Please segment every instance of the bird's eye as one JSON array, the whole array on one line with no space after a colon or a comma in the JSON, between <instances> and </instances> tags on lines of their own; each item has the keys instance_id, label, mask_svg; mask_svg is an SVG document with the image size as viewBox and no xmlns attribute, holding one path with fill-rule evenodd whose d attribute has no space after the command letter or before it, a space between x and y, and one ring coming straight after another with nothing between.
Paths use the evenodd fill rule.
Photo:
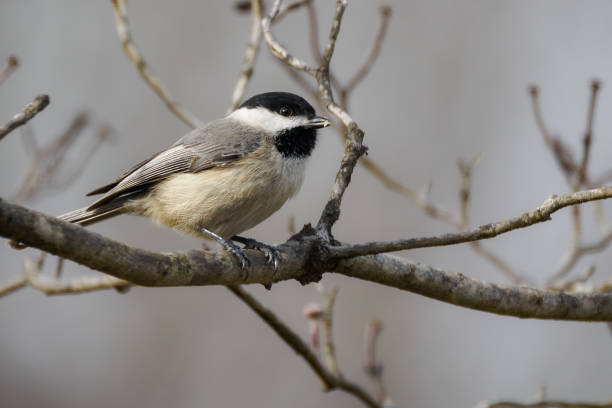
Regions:
<instances>
[{"instance_id":1,"label":"bird's eye","mask_svg":"<svg viewBox=\"0 0 612 408\"><path fill-rule=\"evenodd\" d=\"M292 108L286 107L288 106L284 106L279 109L279 113L284 116L289 116L293 113L291 109Z\"/></svg>"}]
</instances>

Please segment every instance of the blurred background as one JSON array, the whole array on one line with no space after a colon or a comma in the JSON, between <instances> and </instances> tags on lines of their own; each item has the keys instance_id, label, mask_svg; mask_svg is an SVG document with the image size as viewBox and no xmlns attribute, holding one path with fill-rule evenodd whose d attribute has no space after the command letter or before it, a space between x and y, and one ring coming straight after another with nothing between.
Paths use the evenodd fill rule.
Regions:
<instances>
[{"instance_id":1,"label":"blurred background","mask_svg":"<svg viewBox=\"0 0 612 408\"><path fill-rule=\"evenodd\" d=\"M612 4L607 1L532 0L390 1L394 12L380 58L351 99L352 114L365 131L371 158L402 182L416 189L432 182L431 200L457 212L459 180L456 160L484 154L473 176L471 226L504 219L534 208L552 194L568 192L565 180L535 126L527 89L530 84L540 85L543 114L549 127L579 154L585 126L591 78L600 78L603 84L596 116L590 172L596 175L609 169L612 146L612 53L610 49ZM261 321L224 287L132 288L126 295L113 291L50 297L27 287L0 300L0 393L3 407L165 407L221 406L312 407L358 407L361 403L343 392L322 393L314 373ZM362 369L364 327L372 316L385 322L378 349L384 368L384 380L391 398L403 407L471 407L483 400L512 399L532 402L546 385L549 398L598 401L611 399L612 336L605 324L525 320L468 310L399 290L328 274L322 281L326 287L339 285L334 328L339 364L345 376L373 389ZM4 122L39 93L50 93L51 105L27 126L42 146L62 134L79 111L89 112L91 124L65 159L68 164L96 138L96 126L111 125L114 141L105 143L67 190L49 192L24 204L48 214L60 214L91 202L83 194L113 179L136 162L169 145L190 129L170 113L139 76L118 42L110 1L2 0L0 10L0 61L14 53L22 65L0 88L0 122ZM236 13L233 1L131 0L128 8L134 40L171 95L206 122L226 112L251 30L250 15ZM426 216L407 199L384 188L369 172L357 167L335 230L337 239L353 242L431 235L450 231L454 228ZM484 243L519 272L541 285L558 267L571 242L570 210L558 212L552 222L513 232ZM288 219L295 216L297 226L316 221L329 193L344 145L333 131L323 131L301 193L274 216L247 234L267 243L280 243L288 238ZM350 78L365 59L378 29L378 2L352 0L347 9L332 65L339 79ZM134 217L122 217L91 227L97 232L152 251L175 251L201 247L199 241ZM412 259L488 281L509 283L508 279L465 245L400 253ZM308 336L302 305L319 299L316 289L292 281L275 285L270 292L257 285L247 288L299 333ZM0 196L9 198L19 189L29 163L19 129L2 141L0 152ZM263 46L247 95L272 90L302 92ZM311 61L305 10L287 16L274 30L279 38L296 54ZM1 244L2 282L19 274L24 256L37 257L38 251L16 252ZM598 266L593 282L610 279L611 250L580 261L571 277L577 277L592 265ZM322 39L326 38L335 2L316 0ZM587 241L598 240L599 232L586 205L584 232ZM67 261L65 279L94 273ZM46 266L52 274L54 259Z\"/></svg>"}]
</instances>

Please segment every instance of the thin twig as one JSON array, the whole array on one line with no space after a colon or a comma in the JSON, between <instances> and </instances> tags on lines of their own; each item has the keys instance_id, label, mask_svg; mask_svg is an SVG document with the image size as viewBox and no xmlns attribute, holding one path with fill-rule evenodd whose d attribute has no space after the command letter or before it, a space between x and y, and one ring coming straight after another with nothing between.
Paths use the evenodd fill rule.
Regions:
<instances>
[{"instance_id":1,"label":"thin twig","mask_svg":"<svg viewBox=\"0 0 612 408\"><path fill-rule=\"evenodd\" d=\"M232 93L232 99L229 107L227 111L228 114L238 108L244 96L248 84L253 74L255 64L260 47L262 32L261 26L262 12L262 0L252 0L251 5L252 25L250 39L244 54L239 78Z\"/></svg>"},{"instance_id":2,"label":"thin twig","mask_svg":"<svg viewBox=\"0 0 612 408\"><path fill-rule=\"evenodd\" d=\"M132 40L132 36L130 30L126 4L125 0L111 0L113 7L115 18L117 34L126 54L135 65L139 73L144 80L163 101L171 112L192 128L197 128L201 127L205 124L195 116L186 110L170 97L159 80L148 68L148 66L142 55Z\"/></svg>"},{"instance_id":3,"label":"thin twig","mask_svg":"<svg viewBox=\"0 0 612 408\"><path fill-rule=\"evenodd\" d=\"M4 69L0 72L0 86L9 76L18 68L19 64L19 61L17 57L12 55L10 56L9 56L7 60L7 64Z\"/></svg>"},{"instance_id":4,"label":"thin twig","mask_svg":"<svg viewBox=\"0 0 612 408\"><path fill-rule=\"evenodd\" d=\"M50 100L48 95L43 94L37 96L32 102L26 105L23 109L13 116L11 120L4 125L0 127L0 141L2 139L15 129L25 124L49 105Z\"/></svg>"},{"instance_id":5,"label":"thin twig","mask_svg":"<svg viewBox=\"0 0 612 408\"><path fill-rule=\"evenodd\" d=\"M501 401L493 403L486 403L482 406L485 408L612 408L612 401L600 403L579 402L575 402L552 400L546 400L533 403L523 403L512 401Z\"/></svg>"},{"instance_id":6,"label":"thin twig","mask_svg":"<svg viewBox=\"0 0 612 408\"><path fill-rule=\"evenodd\" d=\"M321 61L321 54L319 38L318 27L318 21L314 4L314 0L309 0L307 6L309 25L309 38L312 55L318 65Z\"/></svg>"},{"instance_id":7,"label":"thin twig","mask_svg":"<svg viewBox=\"0 0 612 408\"><path fill-rule=\"evenodd\" d=\"M479 255L501 271L505 275L510 279L510 281L516 284L523 283L529 280L526 277L521 275L516 272L498 255L489 249L485 248L480 242L476 241L470 243L471 248Z\"/></svg>"},{"instance_id":8,"label":"thin twig","mask_svg":"<svg viewBox=\"0 0 612 408\"><path fill-rule=\"evenodd\" d=\"M316 374L325 390L341 389L353 395L360 400L366 405L373 408L379 407L375 400L365 391L359 386L336 376L326 369L309 347L301 338L286 325L269 309L263 306L260 302L247 292L241 286L228 286L227 288L238 297L258 315L268 326L274 330L279 337L296 352L299 356L303 358L310 367Z\"/></svg>"},{"instance_id":9,"label":"thin twig","mask_svg":"<svg viewBox=\"0 0 612 408\"><path fill-rule=\"evenodd\" d=\"M112 129L107 125L105 125L100 128L94 141L86 152L80 156L80 159L68 173L68 174L60 179L52 179L50 185L52 187L56 190L61 190L72 184L83 172L86 167L102 145L107 141L111 140Z\"/></svg>"},{"instance_id":10,"label":"thin twig","mask_svg":"<svg viewBox=\"0 0 612 408\"><path fill-rule=\"evenodd\" d=\"M311 85L311 83L307 81L302 72L294 70L291 66L287 65L281 60L277 60L282 66L290 77L299 85L301 86L303 90L307 92L310 96L314 98L318 101L319 93L315 86ZM612 169L611 171L611 180L612 178Z\"/></svg>"},{"instance_id":11,"label":"thin twig","mask_svg":"<svg viewBox=\"0 0 612 408\"><path fill-rule=\"evenodd\" d=\"M309 0L307 3L307 7L309 26L309 36L310 46L313 57L317 64L321 64L321 60L322 56L320 47L319 38L318 20L314 3L314 0ZM329 74L329 78L331 85L333 89L339 92L341 91L342 87L339 82L336 78L334 74L330 70Z\"/></svg>"},{"instance_id":12,"label":"thin twig","mask_svg":"<svg viewBox=\"0 0 612 408\"><path fill-rule=\"evenodd\" d=\"M468 209L470 202L471 194L472 172L474 168L482 160L482 154L477 154L468 162L459 159L458 165L461 178L459 191L460 207L460 221L459 225L454 225L460 230L465 230L469 224L469 218ZM492 251L484 247L481 242L471 242L470 247L479 255L496 267L513 282L517 284L525 281L526 279L513 271L511 267Z\"/></svg>"},{"instance_id":13,"label":"thin twig","mask_svg":"<svg viewBox=\"0 0 612 408\"><path fill-rule=\"evenodd\" d=\"M58 172L66 163L64 158L69 149L73 146L79 136L87 125L89 120L85 113L76 115L66 131L46 146L42 148L36 148L30 162L29 169L19 189L12 199L16 201L22 201L30 199L39 194L46 189L60 185L68 185L71 180L60 181L58 177ZM80 167L88 164L88 160L81 160ZM106 132L104 137L108 136ZM73 175L77 176L81 173Z\"/></svg>"},{"instance_id":14,"label":"thin twig","mask_svg":"<svg viewBox=\"0 0 612 408\"><path fill-rule=\"evenodd\" d=\"M461 178L459 191L460 209L460 222L459 229L465 229L469 223L469 216L468 211L471 195L471 189L472 171L482 159L482 154L478 154L468 162L461 160L458 161L458 167Z\"/></svg>"},{"instance_id":15,"label":"thin twig","mask_svg":"<svg viewBox=\"0 0 612 408\"><path fill-rule=\"evenodd\" d=\"M291 12L296 10L309 3L312 0L298 0L293 2L286 5L280 9L278 13L275 17L272 22L276 23L282 20L285 16Z\"/></svg>"},{"instance_id":16,"label":"thin twig","mask_svg":"<svg viewBox=\"0 0 612 408\"><path fill-rule=\"evenodd\" d=\"M601 86L600 82L594 79L591 83L591 94L587 118L586 130L583 139L583 157L578 172L578 181L579 185L583 185L587 179L587 168L590 155L592 140L592 135L595 110L598 92Z\"/></svg>"},{"instance_id":17,"label":"thin twig","mask_svg":"<svg viewBox=\"0 0 612 408\"><path fill-rule=\"evenodd\" d=\"M552 288L565 291L587 290L592 290L591 284L587 286L588 280L593 276L596 270L596 266L590 266L587 270L583 275L564 283L565 284Z\"/></svg>"},{"instance_id":18,"label":"thin twig","mask_svg":"<svg viewBox=\"0 0 612 408\"><path fill-rule=\"evenodd\" d=\"M386 407L392 406L393 403L388 396L382 379L383 369L383 364L376 359L376 347L379 336L383 329L383 325L381 321L377 319L372 319L366 324L365 337L365 352L363 368L366 374L374 383L376 387L376 391L377 401L382 405Z\"/></svg>"},{"instance_id":19,"label":"thin twig","mask_svg":"<svg viewBox=\"0 0 612 408\"><path fill-rule=\"evenodd\" d=\"M40 268L30 258L24 259L23 275L27 282L31 287L40 291L48 295L79 294L108 289L124 289L134 284L111 276L94 276L75 279L65 283L49 280L40 275Z\"/></svg>"},{"instance_id":20,"label":"thin twig","mask_svg":"<svg viewBox=\"0 0 612 408\"><path fill-rule=\"evenodd\" d=\"M322 350L322 354L328 370L336 377L342 377L338 367L332 333L333 321L333 309L336 297L339 290L338 287L333 287L329 292L321 285L319 283L316 287L322 299L321 306L321 315L320 319L322 330L323 343Z\"/></svg>"},{"instance_id":21,"label":"thin twig","mask_svg":"<svg viewBox=\"0 0 612 408\"><path fill-rule=\"evenodd\" d=\"M317 69L288 53L286 49L276 40L271 31L271 23L279 15L282 1L280 0L275 0L273 7L269 15L264 17L261 23L264 37L268 46L271 51L277 58L298 70L307 72L313 75L316 73Z\"/></svg>"},{"instance_id":22,"label":"thin twig","mask_svg":"<svg viewBox=\"0 0 612 408\"><path fill-rule=\"evenodd\" d=\"M339 257L351 257L418 248L450 245L492 238L504 233L538 223L550 220L553 213L563 208L589 201L612 198L612 187L600 187L602 188L571 193L560 196L553 196L548 199L540 206L534 210L511 219L495 223L488 224L458 233L450 233L439 236L407 239L385 242L371 242L363 244L340 246L332 248L332 256Z\"/></svg>"},{"instance_id":23,"label":"thin twig","mask_svg":"<svg viewBox=\"0 0 612 408\"><path fill-rule=\"evenodd\" d=\"M351 93L359 83L361 83L370 71L378 58L387 32L389 20L393 11L390 6L384 5L379 7L380 15L380 23L377 35L373 46L368 57L362 66L348 82L346 86L343 87L343 93L347 95Z\"/></svg>"},{"instance_id":24,"label":"thin twig","mask_svg":"<svg viewBox=\"0 0 612 408\"><path fill-rule=\"evenodd\" d=\"M19 276L11 279L7 282L2 283L0 286L0 297L5 296L28 285L27 279L22 275Z\"/></svg>"},{"instance_id":25,"label":"thin twig","mask_svg":"<svg viewBox=\"0 0 612 408\"><path fill-rule=\"evenodd\" d=\"M547 145L553 153L558 164L569 182L570 182L572 175L576 174L578 166L570 149L565 145L561 139L552 136L548 130L543 119L539 102L539 89L535 86L530 86L529 91L531 97L534 116L538 127L543 138Z\"/></svg>"},{"instance_id":26,"label":"thin twig","mask_svg":"<svg viewBox=\"0 0 612 408\"><path fill-rule=\"evenodd\" d=\"M589 244L579 246L573 249L566 257L558 271L547 280L547 286L553 286L561 279L568 275L574 266L575 266L579 259L585 255L603 251L612 241L612 230L611 230L596 242Z\"/></svg>"}]
</instances>

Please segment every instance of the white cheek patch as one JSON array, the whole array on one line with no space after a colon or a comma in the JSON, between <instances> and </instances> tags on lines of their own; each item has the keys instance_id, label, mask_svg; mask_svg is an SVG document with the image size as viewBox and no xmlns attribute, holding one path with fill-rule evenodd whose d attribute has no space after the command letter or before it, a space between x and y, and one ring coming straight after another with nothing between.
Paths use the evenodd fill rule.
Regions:
<instances>
[{"instance_id":1,"label":"white cheek patch","mask_svg":"<svg viewBox=\"0 0 612 408\"><path fill-rule=\"evenodd\" d=\"M297 117L286 117L264 108L259 107L257 108L239 108L228 116L247 125L253 127L260 128L264 130L275 132L279 132L286 129L290 129L302 125L305 119Z\"/></svg>"}]
</instances>

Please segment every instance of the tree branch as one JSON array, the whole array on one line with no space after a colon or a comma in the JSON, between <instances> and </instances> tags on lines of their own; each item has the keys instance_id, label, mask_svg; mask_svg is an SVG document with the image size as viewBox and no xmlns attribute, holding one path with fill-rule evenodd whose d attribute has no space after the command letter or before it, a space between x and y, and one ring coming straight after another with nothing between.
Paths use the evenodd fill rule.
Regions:
<instances>
[{"instance_id":1,"label":"tree branch","mask_svg":"<svg viewBox=\"0 0 612 408\"><path fill-rule=\"evenodd\" d=\"M317 69L288 53L286 49L276 40L271 31L271 23L280 13L282 0L275 0L271 11L269 15L264 17L261 22L263 34L269 49L278 59L298 70L307 72L313 75L316 73Z\"/></svg>"},{"instance_id":2,"label":"tree branch","mask_svg":"<svg viewBox=\"0 0 612 408\"><path fill-rule=\"evenodd\" d=\"M542 205L532 211L511 219L484 225L468 230L457 233L450 233L439 236L418 238L403 239L385 242L370 242L362 244L340 246L332 248L332 256L339 257L351 257L418 248L450 245L492 238L510 231L550 220L553 213L566 207L590 201L612 198L612 187L601 187L601 188L571 193L560 196L553 196L545 201Z\"/></svg>"},{"instance_id":3,"label":"tree branch","mask_svg":"<svg viewBox=\"0 0 612 408\"><path fill-rule=\"evenodd\" d=\"M485 408L612 408L612 401L600 403L579 402L575 402L551 400L546 400L533 403L523 403L512 401L501 401L493 403L487 403L481 406Z\"/></svg>"},{"instance_id":4,"label":"tree branch","mask_svg":"<svg viewBox=\"0 0 612 408\"><path fill-rule=\"evenodd\" d=\"M127 12L127 8L125 0L111 0L113 7L115 18L117 34L126 54L135 65L139 73L144 80L163 101L171 112L173 113L189 126L193 128L203 127L204 123L195 116L187 111L169 96L159 80L148 68L148 66L142 55L133 42L129 25Z\"/></svg>"},{"instance_id":5,"label":"tree branch","mask_svg":"<svg viewBox=\"0 0 612 408\"><path fill-rule=\"evenodd\" d=\"M251 0L252 26L250 40L244 54L239 78L232 93L232 99L229 107L227 111L228 114L238 108L244 96L248 84L253 74L255 64L260 48L262 32L261 24L262 14L262 0Z\"/></svg>"},{"instance_id":6,"label":"tree branch","mask_svg":"<svg viewBox=\"0 0 612 408\"><path fill-rule=\"evenodd\" d=\"M332 255L334 247L320 238L316 230L307 228L278 247L281 262L276 272L260 251L246 250L252 265L247 282L242 280L243 273L235 257L225 251L214 252L193 250L188 252L163 254L130 247L78 226L0 200L0 235L46 251L135 284L146 286L234 285L244 283L268 284L283 280L296 279L303 283L310 282L326 270L409 291L456 305L499 314L528 318L592 321L612 321L612 292L575 293L555 290L541 290L518 286L502 286L471 279L462 274L444 271L431 266L414 263L408 260L388 255L365 256L340 261Z\"/></svg>"},{"instance_id":7,"label":"tree branch","mask_svg":"<svg viewBox=\"0 0 612 408\"><path fill-rule=\"evenodd\" d=\"M526 318L588 321L612 321L612 292L573 293L564 291L535 289L523 286L504 286L473 279L461 273L449 272L427 265L415 263L405 259L388 255L376 255L340 261L333 270L348 276L382 284L415 293L459 306L504 315Z\"/></svg>"},{"instance_id":8,"label":"tree branch","mask_svg":"<svg viewBox=\"0 0 612 408\"><path fill-rule=\"evenodd\" d=\"M0 127L0 140L1 140L15 129L25 124L49 105L50 100L48 95L43 94L36 97L32 102L28 104L20 111L8 122L4 125Z\"/></svg>"},{"instance_id":9,"label":"tree branch","mask_svg":"<svg viewBox=\"0 0 612 408\"><path fill-rule=\"evenodd\" d=\"M349 382L329 371L323 365L305 342L278 318L273 312L266 308L256 299L242 288L238 286L228 286L228 289L244 302L275 331L277 335L301 357L302 357L315 373L321 382L325 390L341 389L353 395L360 400L366 405L373 408L378 408L379 406L373 398L368 395L368 393L359 386L353 383Z\"/></svg>"},{"instance_id":10,"label":"tree branch","mask_svg":"<svg viewBox=\"0 0 612 408\"><path fill-rule=\"evenodd\" d=\"M343 87L342 93L347 94L353 91L356 86L365 78L372 68L380 53L388 27L389 20L393 11L390 6L384 5L379 7L380 15L380 24L376 38L373 46L368 57L365 62L361 67L349 81L345 87Z\"/></svg>"},{"instance_id":11,"label":"tree branch","mask_svg":"<svg viewBox=\"0 0 612 408\"><path fill-rule=\"evenodd\" d=\"M17 69L19 65L19 61L17 57L12 55L7 59L7 64L4 69L0 72L0 85L6 81L11 74Z\"/></svg>"}]
</instances>

